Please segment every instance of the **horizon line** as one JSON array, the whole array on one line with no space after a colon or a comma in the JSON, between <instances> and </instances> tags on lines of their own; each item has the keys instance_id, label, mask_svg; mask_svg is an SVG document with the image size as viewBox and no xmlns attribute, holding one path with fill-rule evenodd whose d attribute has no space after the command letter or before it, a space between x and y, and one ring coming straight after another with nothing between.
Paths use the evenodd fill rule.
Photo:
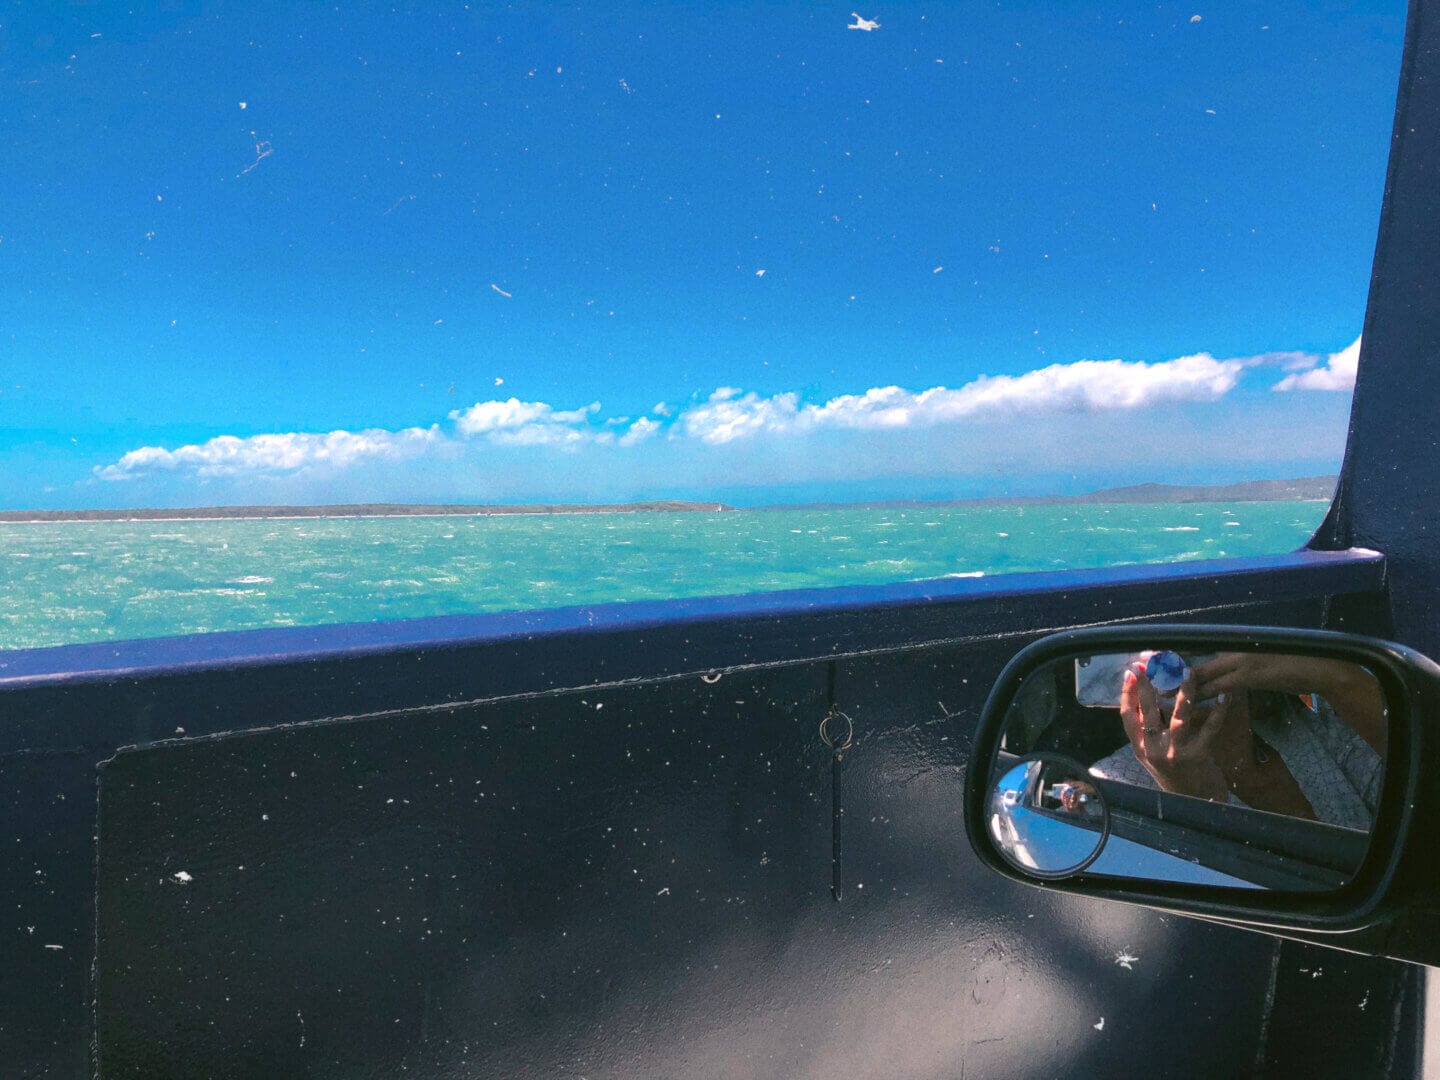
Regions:
<instances>
[{"instance_id":1,"label":"horizon line","mask_svg":"<svg viewBox=\"0 0 1440 1080\"><path fill-rule=\"evenodd\" d=\"M1105 502L1104 496L1123 495L1119 502L1315 501L1332 499L1339 476L1333 474L1270 480L1250 480L1219 484L1143 484L1100 488L1077 494L993 495L932 499L904 498L845 500L814 500L735 506L720 500L660 499L592 503L535 501L512 503L421 503L361 502L322 504L220 504L174 507L0 510L0 523L12 524L75 521L277 519L384 517L492 516L617 513L734 512L797 509L882 508L981 505L1021 505Z\"/></svg>"}]
</instances>

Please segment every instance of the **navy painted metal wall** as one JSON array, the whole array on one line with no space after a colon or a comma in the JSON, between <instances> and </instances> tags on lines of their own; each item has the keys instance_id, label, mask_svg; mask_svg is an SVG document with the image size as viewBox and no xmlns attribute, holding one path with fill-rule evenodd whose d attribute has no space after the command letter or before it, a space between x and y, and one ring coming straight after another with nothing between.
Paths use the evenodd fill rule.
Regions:
<instances>
[{"instance_id":1,"label":"navy painted metal wall","mask_svg":"<svg viewBox=\"0 0 1440 1080\"><path fill-rule=\"evenodd\" d=\"M1397 639L1433 657L1440 654L1440 518L1440 429L1435 404L1440 401L1440 3L1416 0L1411 7L1385 195L1352 410L1351 433L1337 499L1322 535L1327 546L1365 546L1387 553Z\"/></svg>"},{"instance_id":2,"label":"navy painted metal wall","mask_svg":"<svg viewBox=\"0 0 1440 1080\"><path fill-rule=\"evenodd\" d=\"M86 1075L94 1046L104 1076L503 1076L1112 1075L1119 1061L1146 1060L1157 1075L1201 1076L1393 1062L1405 1074L1415 1000L1405 968L1117 906L1061 898L1001 881L973 862L962 834L957 794L970 731L988 685L1017 646L1054 625L1173 616L1314 625L1336 596L1381 613L1384 562L1375 556L1318 553L1259 560L808 594L345 628L38 651L5 657L3 796L17 856L0 870L0 898L15 915L0 990L4 1058L22 1075ZM832 696L855 723L856 744L843 763L842 900L832 899L832 759L817 733ZM1307 1019L1327 1010L1346 1020L1318 1039Z\"/></svg>"},{"instance_id":3,"label":"navy painted metal wall","mask_svg":"<svg viewBox=\"0 0 1440 1080\"><path fill-rule=\"evenodd\" d=\"M1440 29L1431 2L1415 4L1341 495L1316 545L1374 547L1388 558L1320 554L1236 563L285 632L4 654L0 659L0 908L0 1073L19 1076L131 1076L578 1076L1413 1075L1421 1002L1416 969L1151 913L1024 889L989 875L971 859L957 820L960 766L985 688L1014 649L1047 629L1149 617L1341 625L1440 652L1440 556L1431 537L1440 491L1432 402L1440 396ZM817 735L833 686L834 702L855 720L857 744L843 764L842 901L831 898L831 758Z\"/></svg>"}]
</instances>

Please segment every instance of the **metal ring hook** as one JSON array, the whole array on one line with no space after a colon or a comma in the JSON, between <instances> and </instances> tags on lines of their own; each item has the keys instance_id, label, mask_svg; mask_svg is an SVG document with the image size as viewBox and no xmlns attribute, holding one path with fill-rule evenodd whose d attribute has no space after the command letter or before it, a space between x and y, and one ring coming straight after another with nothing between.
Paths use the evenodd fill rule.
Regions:
<instances>
[{"instance_id":1,"label":"metal ring hook","mask_svg":"<svg viewBox=\"0 0 1440 1080\"><path fill-rule=\"evenodd\" d=\"M820 722L819 735L827 747L837 752L848 750L852 745L854 726L850 718L844 713L832 708ZM845 724L845 733L843 739L837 740L832 738L828 726L836 719L843 720Z\"/></svg>"}]
</instances>

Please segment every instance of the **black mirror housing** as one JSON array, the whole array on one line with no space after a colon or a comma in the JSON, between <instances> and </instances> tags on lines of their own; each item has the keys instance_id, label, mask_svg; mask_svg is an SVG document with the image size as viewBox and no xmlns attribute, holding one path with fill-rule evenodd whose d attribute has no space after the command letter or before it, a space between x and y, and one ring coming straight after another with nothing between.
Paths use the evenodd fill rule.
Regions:
<instances>
[{"instance_id":1,"label":"black mirror housing","mask_svg":"<svg viewBox=\"0 0 1440 1080\"><path fill-rule=\"evenodd\" d=\"M1061 632L1042 638L1018 653L1000 675L984 708L971 751L964 796L967 836L981 860L1001 875L1043 888L1136 904L1352 951L1440 965L1440 876L1435 870L1440 766L1427 731L1440 715L1440 666L1410 649L1377 639L1333 632L1244 626L1140 624ZM1198 796L1171 769L1211 724L1217 740L1238 723L1206 718L1280 696L1215 695L1202 699L1198 681L1225 667L1259 671L1265 661L1292 661L1323 670L1363 672L1379 693L1381 734L1358 725L1379 749L1383 778L1373 777L1368 823L1333 818L1305 803L1265 805L1255 791L1293 798L1299 786L1284 774L1299 770L1272 759L1299 760L1284 744L1255 718L1253 776L1267 779ZM1147 657L1194 665L1183 690L1175 690L1143 666ZM1057 759L1051 729L1080 726L1109 734L1099 748L1070 732ZM1112 844L1081 859L1049 858L1075 842L1083 826L1085 842ZM1108 662L1117 674L1097 692L1091 673ZM1052 761L1084 759L1072 778ZM1376 756L1364 747L1350 757ZM1299 699L1322 711L1312 696ZM1342 726L1352 745L1360 741Z\"/></svg>"}]
</instances>

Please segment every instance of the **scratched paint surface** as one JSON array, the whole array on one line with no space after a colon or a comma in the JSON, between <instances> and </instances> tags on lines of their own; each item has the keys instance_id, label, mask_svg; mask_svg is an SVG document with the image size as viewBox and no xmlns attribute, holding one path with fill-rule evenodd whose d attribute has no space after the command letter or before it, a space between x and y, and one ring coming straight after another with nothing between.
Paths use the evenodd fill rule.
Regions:
<instances>
[{"instance_id":1,"label":"scratched paint surface","mask_svg":"<svg viewBox=\"0 0 1440 1080\"><path fill-rule=\"evenodd\" d=\"M841 666L836 697L856 721L856 745L846 760L845 900L830 899L830 757L817 738L828 685L822 667L470 707L455 712L312 726L121 753L102 770L98 1029L105 1076L145 1076L180 1068L233 1074L391 1075L403 1066L422 1075L744 1076L1102 1074L1133 1054L1174 1063L1167 1075L1231 1075L1255 1062L1276 953L1271 940L1102 903L1067 901L1003 881L973 863L960 826L958 790L972 707L957 654ZM1157 999L1192 1023L1185 1032L1152 1022Z\"/></svg>"}]
</instances>

